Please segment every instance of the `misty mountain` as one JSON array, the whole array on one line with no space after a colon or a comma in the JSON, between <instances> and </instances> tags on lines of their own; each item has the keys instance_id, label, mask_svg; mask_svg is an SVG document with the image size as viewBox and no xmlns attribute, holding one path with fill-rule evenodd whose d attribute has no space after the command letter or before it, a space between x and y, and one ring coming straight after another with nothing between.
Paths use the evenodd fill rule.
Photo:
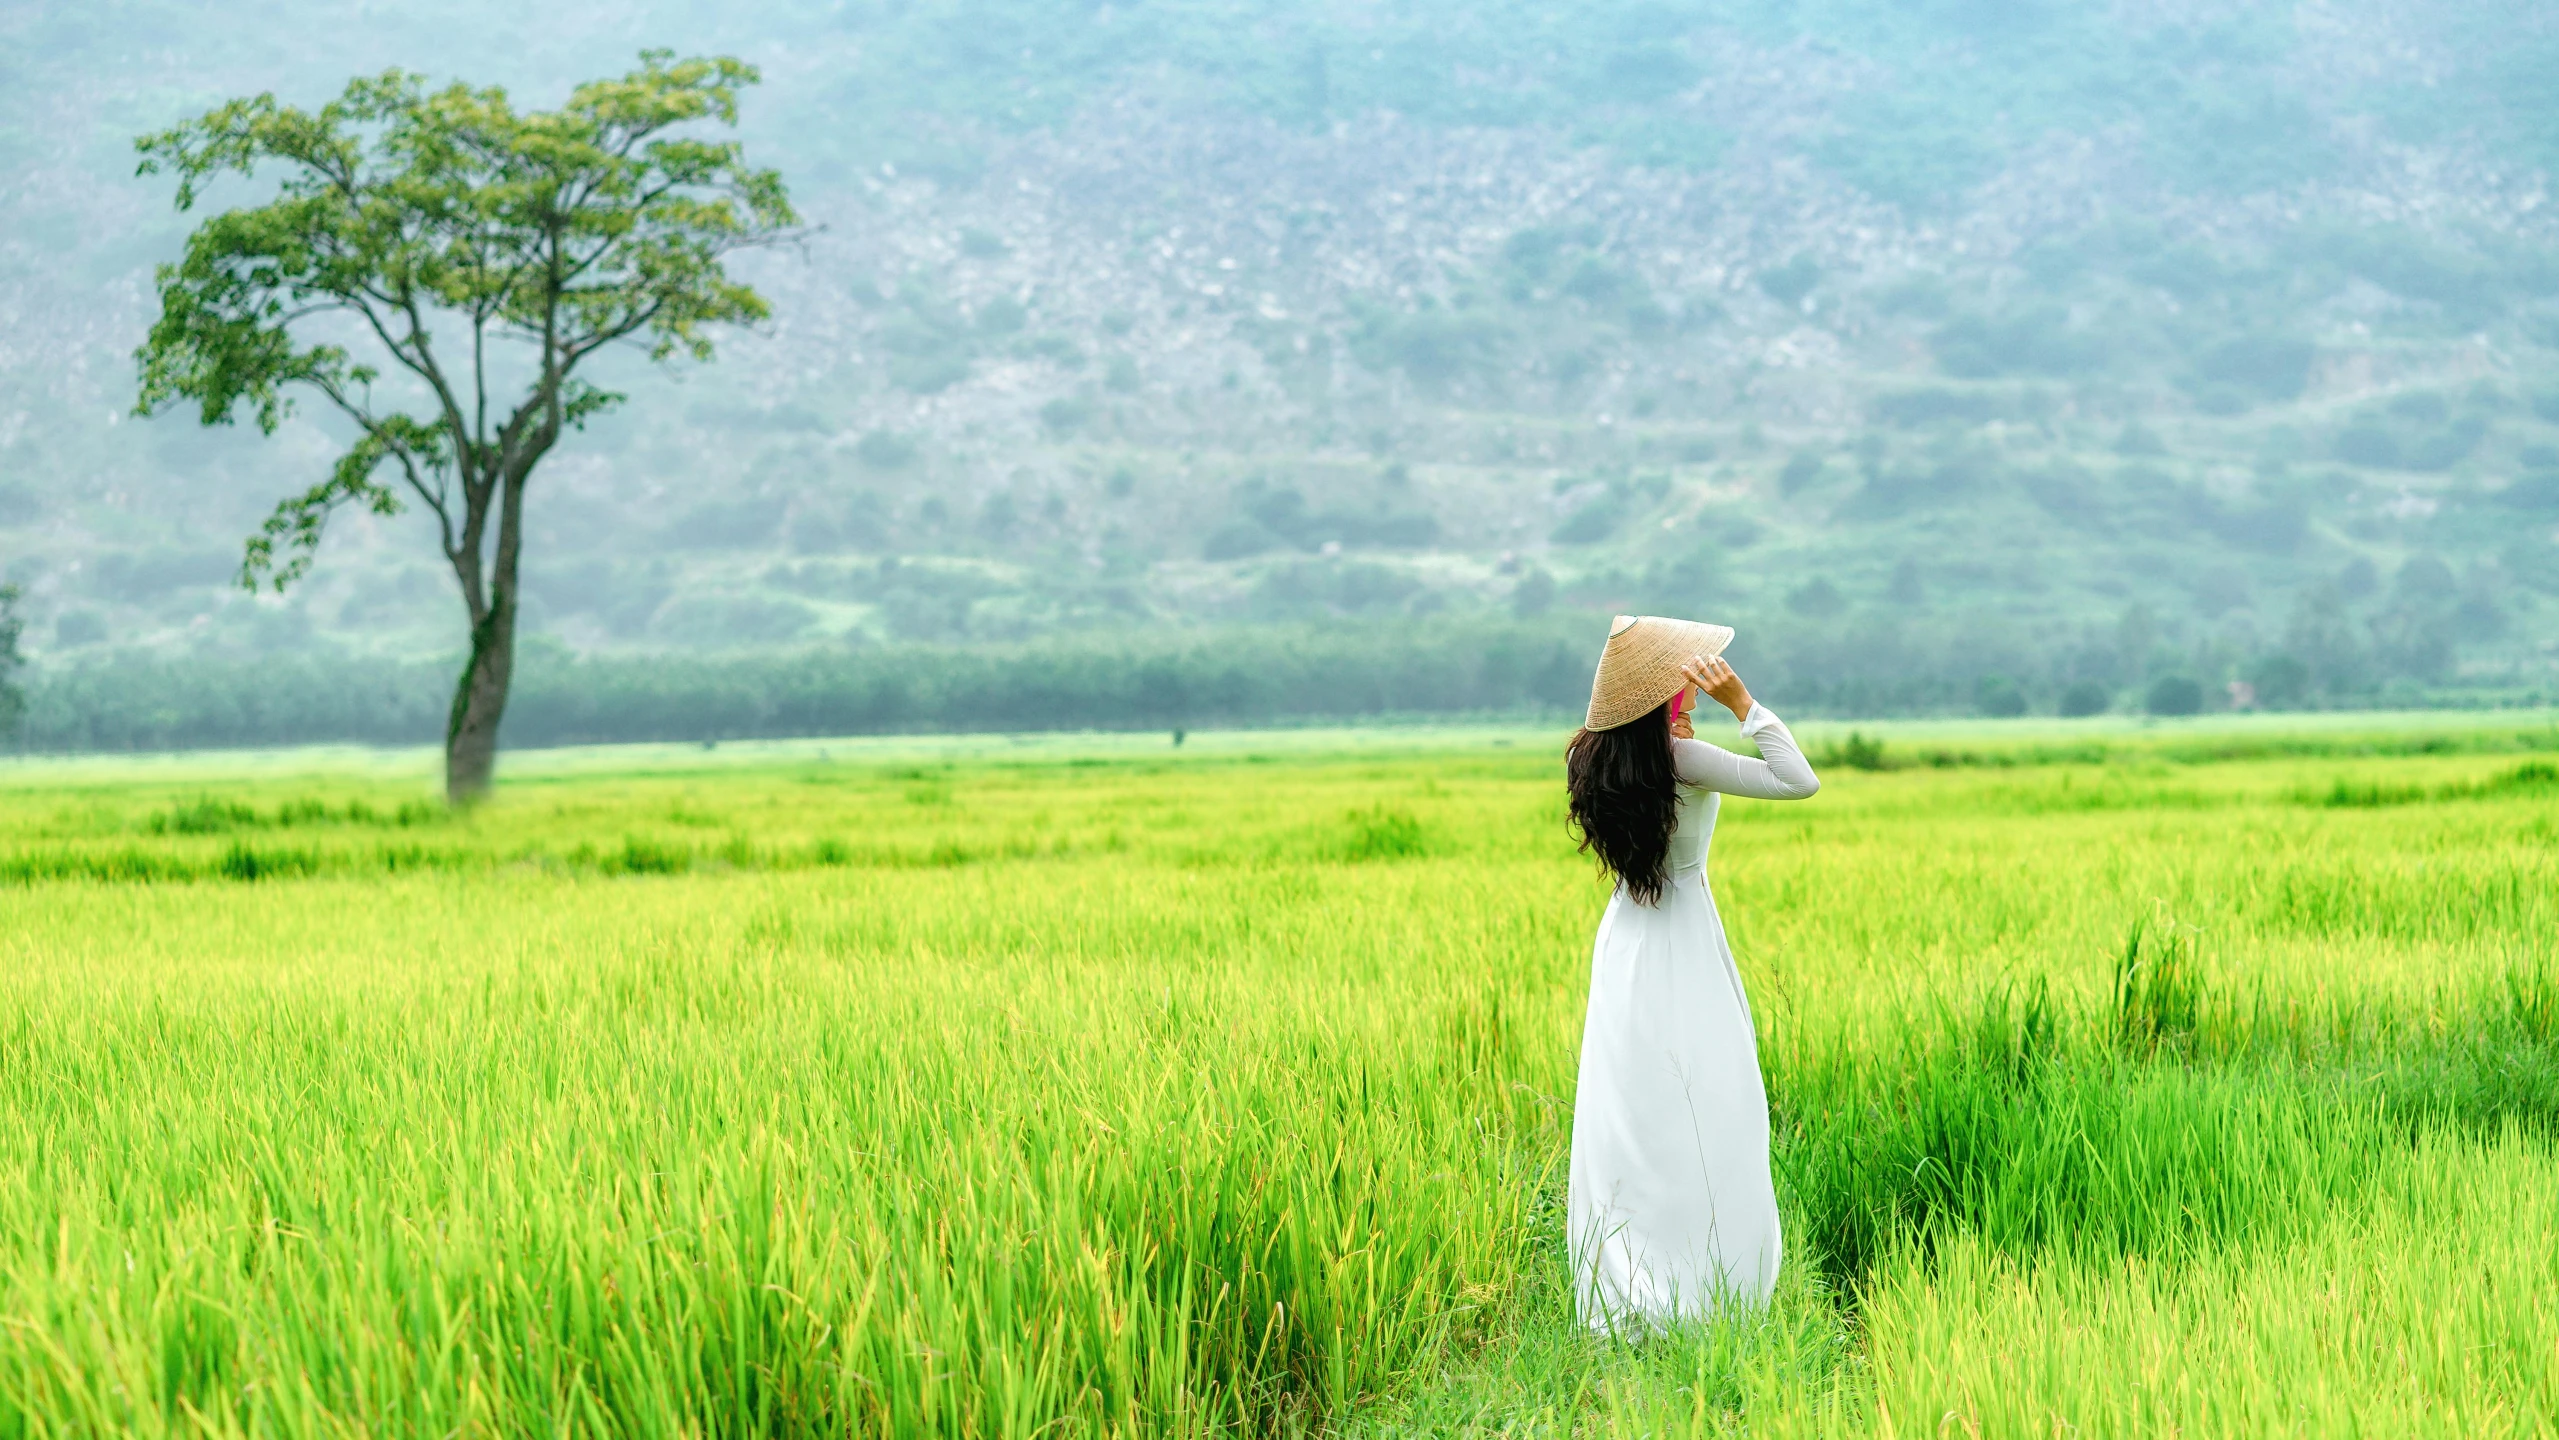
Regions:
<instances>
[{"instance_id":1,"label":"misty mountain","mask_svg":"<svg viewBox=\"0 0 2559 1440\"><path fill-rule=\"evenodd\" d=\"M1422 617L1651 609L1729 618L1797 695L1863 708L2127 689L2166 674L2250 682L2269 704L2452 687L2511 695L2546 688L2559 661L2559 91L2559 18L2534 5L1930 3L1214 4L310 5L113 4L0 18L12 80L0 97L0 570L27 589L28 649L55 670L147 656L448 655L460 615L416 517L341 520L308 587L278 600L227 587L241 544L275 500L316 480L343 437L310 411L276 439L129 416L152 269L184 236L164 180L133 177L132 137L247 92L312 106L386 65L505 86L537 106L653 47L736 54L763 68L742 129L751 159L783 168L812 233L740 267L775 304L769 329L726 337L713 367L613 375L633 401L561 449L533 490L528 628L585 655L1025 640L1220 625L1391 627Z\"/></svg>"}]
</instances>

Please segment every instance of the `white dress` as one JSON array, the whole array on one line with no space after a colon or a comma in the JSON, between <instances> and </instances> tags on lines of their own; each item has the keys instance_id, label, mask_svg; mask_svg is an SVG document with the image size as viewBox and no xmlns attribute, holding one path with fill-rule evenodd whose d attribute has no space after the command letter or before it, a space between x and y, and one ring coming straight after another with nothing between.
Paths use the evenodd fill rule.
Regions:
<instances>
[{"instance_id":1,"label":"white dress","mask_svg":"<svg viewBox=\"0 0 2559 1440\"><path fill-rule=\"evenodd\" d=\"M1595 1328L1636 1328L1705 1315L1725 1302L1757 1303L1769 1297L1778 1273L1782 1246L1770 1167L1770 1128L1750 1009L1703 869L1722 794L1796 800L1816 793L1820 783L1784 724L1757 704L1740 726L1767 758L1748 759L1694 740L1672 741L1681 789L1664 893L1657 905L1638 904L1621 886L1609 902L1597 935L1577 1090L1568 1189L1568 1237L1580 1316Z\"/></svg>"}]
</instances>

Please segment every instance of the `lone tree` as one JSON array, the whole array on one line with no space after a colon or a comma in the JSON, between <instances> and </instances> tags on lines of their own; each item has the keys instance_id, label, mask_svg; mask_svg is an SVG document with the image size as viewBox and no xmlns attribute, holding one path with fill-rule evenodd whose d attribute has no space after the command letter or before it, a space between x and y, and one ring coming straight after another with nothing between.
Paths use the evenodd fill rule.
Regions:
<instances>
[{"instance_id":1,"label":"lone tree","mask_svg":"<svg viewBox=\"0 0 2559 1440\"><path fill-rule=\"evenodd\" d=\"M778 172L747 167L736 144L669 133L703 119L735 126L738 90L760 78L747 64L649 51L633 74L580 87L558 111L518 112L499 88L428 91L420 77L397 71L353 82L339 99L308 113L259 95L137 142L141 173L174 172L179 210L191 210L214 176L283 166L282 191L268 204L214 216L190 235L182 261L157 271L162 311L140 351L140 414L195 401L205 425L229 424L242 408L270 435L291 412L296 390L316 393L354 424L355 440L323 481L283 501L246 545L240 583L282 589L308 572L329 515L350 503L391 516L411 497L433 515L469 617L469 655L455 689L446 736L447 797L467 802L488 790L512 673L524 494L535 469L568 430L624 399L579 377L581 364L620 343L658 360L712 358L708 327L764 319L767 303L724 273L725 254L786 236L796 221Z\"/></svg>"}]
</instances>

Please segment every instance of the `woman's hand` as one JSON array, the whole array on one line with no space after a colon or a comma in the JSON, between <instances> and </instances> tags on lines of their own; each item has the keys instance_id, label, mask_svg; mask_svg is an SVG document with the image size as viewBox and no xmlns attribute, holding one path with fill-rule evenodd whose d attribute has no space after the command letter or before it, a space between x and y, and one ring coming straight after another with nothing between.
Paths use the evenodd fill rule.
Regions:
<instances>
[{"instance_id":1,"label":"woman's hand","mask_svg":"<svg viewBox=\"0 0 2559 1440\"><path fill-rule=\"evenodd\" d=\"M1687 703L1673 713L1669 723L1670 734L1677 739L1694 739L1693 726L1691 722L1695 702L1692 694Z\"/></svg>"},{"instance_id":2,"label":"woman's hand","mask_svg":"<svg viewBox=\"0 0 2559 1440\"><path fill-rule=\"evenodd\" d=\"M1698 657L1683 665L1682 671L1693 687L1730 709L1737 721L1747 718L1754 702L1742 681L1730 666L1719 657Z\"/></svg>"}]
</instances>

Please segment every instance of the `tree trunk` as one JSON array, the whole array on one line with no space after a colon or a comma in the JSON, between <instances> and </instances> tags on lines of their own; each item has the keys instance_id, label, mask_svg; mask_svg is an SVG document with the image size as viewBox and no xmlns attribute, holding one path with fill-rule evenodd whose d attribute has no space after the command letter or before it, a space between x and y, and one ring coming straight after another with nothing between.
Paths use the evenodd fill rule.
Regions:
<instances>
[{"instance_id":1,"label":"tree trunk","mask_svg":"<svg viewBox=\"0 0 2559 1440\"><path fill-rule=\"evenodd\" d=\"M544 427L495 481L498 503L496 551L488 578L487 605L473 620L471 656L459 681L447 729L447 803L463 806L484 797L492 786L498 731L509 696L517 605L524 491L532 467L557 437L556 419ZM466 600L477 593L467 573L464 580ZM476 568L477 535L469 544Z\"/></svg>"},{"instance_id":2,"label":"tree trunk","mask_svg":"<svg viewBox=\"0 0 2559 1440\"><path fill-rule=\"evenodd\" d=\"M493 784L498 732L509 694L513 655L514 597L510 588L496 596L486 618L474 627L471 653L458 683L450 715L446 745L447 803L461 807L485 797Z\"/></svg>"}]
</instances>

